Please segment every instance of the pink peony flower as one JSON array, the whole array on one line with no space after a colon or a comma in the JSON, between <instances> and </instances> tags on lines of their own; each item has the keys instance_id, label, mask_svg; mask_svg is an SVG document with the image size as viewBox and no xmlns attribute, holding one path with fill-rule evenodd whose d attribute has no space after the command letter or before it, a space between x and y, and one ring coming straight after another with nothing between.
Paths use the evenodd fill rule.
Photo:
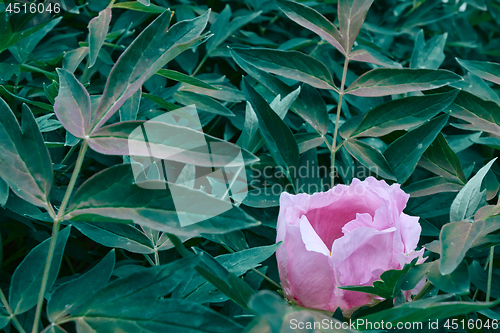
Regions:
<instances>
[{"instance_id":1,"label":"pink peony flower","mask_svg":"<svg viewBox=\"0 0 500 333\"><path fill-rule=\"evenodd\" d=\"M391 269L400 269L418 256L421 263L424 250L415 251L421 232L421 227L417 217L412 217L402 212L406 205L409 195L402 191L399 184L389 185L383 181L370 177L363 181L354 179L351 185L338 185L326 192L294 195L282 193L280 199L280 209L277 226L277 242L284 241L276 253L281 283L286 297L304 307L332 311L339 307L344 311L373 302L375 296L364 293L339 289L338 286L357 285L371 285L385 271Z\"/></svg>"}]
</instances>

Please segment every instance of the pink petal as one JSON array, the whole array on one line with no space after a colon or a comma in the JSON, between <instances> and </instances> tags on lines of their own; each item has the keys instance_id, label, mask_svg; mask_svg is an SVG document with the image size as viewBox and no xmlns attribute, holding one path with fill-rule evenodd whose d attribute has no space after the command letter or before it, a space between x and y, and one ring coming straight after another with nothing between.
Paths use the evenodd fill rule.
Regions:
<instances>
[{"instance_id":1,"label":"pink petal","mask_svg":"<svg viewBox=\"0 0 500 333\"><path fill-rule=\"evenodd\" d=\"M338 304L335 299L331 300L334 293L336 282L334 276L331 259L328 255L314 251L308 251L302 237L299 226L293 225L287 225L285 244L288 255L288 278L293 294L294 295L286 295L295 299L299 305L306 307L334 311ZM312 241L313 237L306 235L305 238L307 242Z\"/></svg>"}]
</instances>

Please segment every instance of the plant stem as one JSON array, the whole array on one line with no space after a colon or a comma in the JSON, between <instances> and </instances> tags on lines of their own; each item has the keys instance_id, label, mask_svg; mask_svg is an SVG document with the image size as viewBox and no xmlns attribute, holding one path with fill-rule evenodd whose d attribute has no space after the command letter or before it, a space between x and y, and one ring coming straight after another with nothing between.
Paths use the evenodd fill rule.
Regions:
<instances>
[{"instance_id":1,"label":"plant stem","mask_svg":"<svg viewBox=\"0 0 500 333\"><path fill-rule=\"evenodd\" d=\"M3 292L1 288L0 289L0 299L8 313L10 314L10 318L12 321L14 325L18 330L18 331L22 333L26 333L24 329L18 320L15 316Z\"/></svg>"},{"instance_id":2,"label":"plant stem","mask_svg":"<svg viewBox=\"0 0 500 333\"><path fill-rule=\"evenodd\" d=\"M155 260L155 265L160 265L160 262L158 250L159 249L155 248L155 254L154 252Z\"/></svg>"},{"instance_id":3,"label":"plant stem","mask_svg":"<svg viewBox=\"0 0 500 333\"><path fill-rule=\"evenodd\" d=\"M344 93L345 83L347 72L349 61L348 55L346 55L343 70L340 89L339 94L338 106L337 108L335 128L334 133L332 145L331 158L331 187L335 186L334 185L335 179L335 161L336 145L336 141L338 132L342 101Z\"/></svg>"},{"instance_id":4,"label":"plant stem","mask_svg":"<svg viewBox=\"0 0 500 333\"><path fill-rule=\"evenodd\" d=\"M417 300L421 298L432 288L432 283L431 285L430 281L426 281L426 282L420 291L415 297L414 300Z\"/></svg>"},{"instance_id":5,"label":"plant stem","mask_svg":"<svg viewBox=\"0 0 500 333\"><path fill-rule=\"evenodd\" d=\"M70 180L69 184L62 202L55 219L48 253L43 275L37 304L32 333L37 333L38 329L38 323L40 319L48 280L48 277L53 257L61 222L64 216L65 210L79 174L84 158L84 156L88 147L87 142L84 140L81 147L75 167Z\"/></svg>"},{"instance_id":6,"label":"plant stem","mask_svg":"<svg viewBox=\"0 0 500 333\"><path fill-rule=\"evenodd\" d=\"M493 266L494 250L495 246L492 246L490 249L489 259L488 276L487 289L486 298L486 302L488 302L490 301L491 289L492 278Z\"/></svg>"},{"instance_id":7,"label":"plant stem","mask_svg":"<svg viewBox=\"0 0 500 333\"><path fill-rule=\"evenodd\" d=\"M47 286L49 272L50 270L54 252L58 234L60 227L60 220L56 220L53 227L49 249L42 279L41 287L39 292L35 318L33 326L32 333L37 333L38 329L38 323L40 319L45 294Z\"/></svg>"},{"instance_id":8,"label":"plant stem","mask_svg":"<svg viewBox=\"0 0 500 333\"><path fill-rule=\"evenodd\" d=\"M201 61L194 71L191 76L193 76L194 77L201 68L205 62L208 58L208 54L206 54L202 59Z\"/></svg>"}]
</instances>

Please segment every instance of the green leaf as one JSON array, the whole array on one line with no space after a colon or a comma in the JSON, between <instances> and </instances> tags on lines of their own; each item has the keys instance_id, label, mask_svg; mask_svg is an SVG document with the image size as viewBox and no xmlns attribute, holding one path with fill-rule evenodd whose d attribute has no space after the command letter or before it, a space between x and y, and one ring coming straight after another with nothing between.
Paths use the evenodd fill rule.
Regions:
<instances>
[{"instance_id":1,"label":"green leaf","mask_svg":"<svg viewBox=\"0 0 500 333\"><path fill-rule=\"evenodd\" d=\"M250 103L246 101L245 119L243 128L240 137L238 138L237 145L251 152L254 152L258 149L256 148L261 146L260 143L262 141L262 137L259 132L259 124L257 116Z\"/></svg>"},{"instance_id":2,"label":"green leaf","mask_svg":"<svg viewBox=\"0 0 500 333\"><path fill-rule=\"evenodd\" d=\"M111 7L106 7L104 10L100 11L98 16L93 18L89 23L89 60L88 67L92 67L95 63L100 50L106 38L107 33L111 19Z\"/></svg>"},{"instance_id":3,"label":"green leaf","mask_svg":"<svg viewBox=\"0 0 500 333\"><path fill-rule=\"evenodd\" d=\"M49 320L53 323L71 313L77 308L83 304L101 290L100 289L106 285L113 271L115 263L115 253L113 249L96 265L90 270L75 279L63 284L56 289L51 295L47 305L47 313Z\"/></svg>"},{"instance_id":4,"label":"green leaf","mask_svg":"<svg viewBox=\"0 0 500 333\"><path fill-rule=\"evenodd\" d=\"M410 194L411 197L418 197L430 195L443 192L457 192L464 187L463 185L450 181L445 178L441 177L431 177L433 178L424 179L419 181L413 182L404 188L405 193ZM423 158L422 158L420 162L421 163Z\"/></svg>"},{"instance_id":5,"label":"green leaf","mask_svg":"<svg viewBox=\"0 0 500 333\"><path fill-rule=\"evenodd\" d=\"M63 60L63 64L62 68L72 73L74 73L78 66L85 57L89 52L89 47L82 47L75 49L65 53Z\"/></svg>"},{"instance_id":6,"label":"green leaf","mask_svg":"<svg viewBox=\"0 0 500 333\"><path fill-rule=\"evenodd\" d=\"M159 121L128 121L114 124L104 127L93 133L88 140L89 146L97 152L110 155L128 155L152 157L202 166L226 166L234 160L235 154L240 148L232 143L222 140L191 128L179 126ZM244 149L240 149L245 164L253 163L259 160L256 156ZM211 153L207 150L193 148L192 142L204 142L210 142L212 149ZM147 131L147 141L144 137L141 129L143 125ZM145 145L146 140L152 149L151 154Z\"/></svg>"},{"instance_id":7,"label":"green leaf","mask_svg":"<svg viewBox=\"0 0 500 333\"><path fill-rule=\"evenodd\" d=\"M492 101L486 101L472 94L462 91L457 96L454 102L452 112L452 116L466 121L471 124L460 124L460 128L477 131L478 130L484 131L496 135L500 132L500 105Z\"/></svg>"},{"instance_id":8,"label":"green leaf","mask_svg":"<svg viewBox=\"0 0 500 333\"><path fill-rule=\"evenodd\" d=\"M36 122L30 110L27 105L23 105L22 120L22 127L20 127L15 116L6 103L1 98L0 101L0 140L1 144L0 149L0 176L12 189L18 196L31 203L38 206L47 207L49 200L49 195L52 185L53 177L51 160Z\"/></svg>"},{"instance_id":9,"label":"green leaf","mask_svg":"<svg viewBox=\"0 0 500 333\"><path fill-rule=\"evenodd\" d=\"M460 161L454 151L449 147L448 143L442 133L439 133L437 137L424 153L419 163L419 165L441 176L450 181L465 184L466 180Z\"/></svg>"},{"instance_id":10,"label":"green leaf","mask_svg":"<svg viewBox=\"0 0 500 333\"><path fill-rule=\"evenodd\" d=\"M250 298L255 292L244 280L238 277L233 273L228 271L212 257L206 252L199 250L199 255L202 260L200 264L195 267L196 271L201 275L209 282L243 308L247 308L247 305Z\"/></svg>"},{"instance_id":11,"label":"green leaf","mask_svg":"<svg viewBox=\"0 0 500 333\"><path fill-rule=\"evenodd\" d=\"M328 42L342 53L346 55L346 50L341 46L342 40L340 33L336 27L326 18L316 10L294 1L282 0L277 0L279 8L283 11L286 16L298 24L312 31Z\"/></svg>"},{"instance_id":12,"label":"green leaf","mask_svg":"<svg viewBox=\"0 0 500 333\"><path fill-rule=\"evenodd\" d=\"M463 67L473 74L481 78L495 83L500 85L500 64L491 62L482 61L464 60L456 58L457 62Z\"/></svg>"},{"instance_id":13,"label":"green leaf","mask_svg":"<svg viewBox=\"0 0 500 333\"><path fill-rule=\"evenodd\" d=\"M474 241L480 233L484 225L484 221L478 221L474 223L464 222L453 222L445 224L442 228L439 239L440 239L440 250L441 258L439 262L439 271L443 274L451 274L460 264Z\"/></svg>"},{"instance_id":14,"label":"green leaf","mask_svg":"<svg viewBox=\"0 0 500 333\"><path fill-rule=\"evenodd\" d=\"M136 93L135 93L128 99L127 100L120 109L119 111L120 115L120 121L131 121L136 120L139 109L142 93L140 88Z\"/></svg>"},{"instance_id":15,"label":"green leaf","mask_svg":"<svg viewBox=\"0 0 500 333\"><path fill-rule=\"evenodd\" d=\"M393 131L406 129L423 124L435 116L441 111L447 108L453 101L457 95L458 90L453 90L449 92L420 96L413 96L394 100L378 105L364 115L354 117L346 121L340 128L340 133L344 138L360 136L383 136Z\"/></svg>"},{"instance_id":16,"label":"green leaf","mask_svg":"<svg viewBox=\"0 0 500 333\"><path fill-rule=\"evenodd\" d=\"M382 177L388 179L392 180L396 180L388 163L385 157L377 150L371 146L363 142L356 139L352 139L345 141L344 146L351 155L357 160L371 171L373 171Z\"/></svg>"},{"instance_id":17,"label":"green leaf","mask_svg":"<svg viewBox=\"0 0 500 333\"><path fill-rule=\"evenodd\" d=\"M210 29L214 36L208 40L206 45L207 53L208 55L221 44L230 36L236 31L259 16L262 12L261 11L252 13L251 14L238 16L229 21L232 14L230 6L226 4L224 10L220 13L215 21L211 26Z\"/></svg>"},{"instance_id":18,"label":"green leaf","mask_svg":"<svg viewBox=\"0 0 500 333\"><path fill-rule=\"evenodd\" d=\"M227 205L227 201L222 201L201 191L178 187L177 199L188 198L190 202L197 202L192 212L182 212L184 216L190 217L201 222L185 226L180 225L177 211L169 188L165 188L167 183L160 181L152 181L140 183L146 188L140 187L136 184L130 165L118 165L107 169L95 175L85 182L72 197L68 206L65 218L75 221L136 223L146 227L171 233L181 236L198 236L203 233L223 233L258 225L258 222L238 208L234 207L216 216L212 217L222 205ZM161 187L157 185L162 185L164 189L151 189Z\"/></svg>"},{"instance_id":19,"label":"green leaf","mask_svg":"<svg viewBox=\"0 0 500 333\"><path fill-rule=\"evenodd\" d=\"M260 263L272 256L280 244L272 244L274 245L256 247L228 254L220 255L214 258L214 259L228 271L236 276L241 276L249 270L259 266ZM199 278L195 278L189 282L189 288L182 290L182 295L185 299L197 302L197 303L218 302L227 300L227 298L214 293L215 287L200 276Z\"/></svg>"},{"instance_id":20,"label":"green leaf","mask_svg":"<svg viewBox=\"0 0 500 333\"><path fill-rule=\"evenodd\" d=\"M134 11L138 11L143 12L155 14L160 14L165 12L166 8L152 4L147 5L147 6L137 1L127 1L129 2L113 3L112 7L115 8L120 8Z\"/></svg>"},{"instance_id":21,"label":"green leaf","mask_svg":"<svg viewBox=\"0 0 500 333\"><path fill-rule=\"evenodd\" d=\"M41 102L33 101L29 99L22 97L11 92L4 86L0 85L0 87L4 89L4 91L15 98L20 100L28 104L36 106L40 108L48 111L53 112L54 110L53 106L49 104Z\"/></svg>"},{"instance_id":22,"label":"green leaf","mask_svg":"<svg viewBox=\"0 0 500 333\"><path fill-rule=\"evenodd\" d=\"M237 55L243 60L264 71L309 84L314 87L321 89L337 90L334 83L331 75L327 67L322 63L312 57L296 51L290 51L276 50L261 48L232 48L230 52Z\"/></svg>"},{"instance_id":23,"label":"green leaf","mask_svg":"<svg viewBox=\"0 0 500 333\"><path fill-rule=\"evenodd\" d=\"M172 80L185 83L206 89L217 90L219 89L201 80L191 76L172 70L165 69L161 69L155 74L157 74Z\"/></svg>"},{"instance_id":24,"label":"green leaf","mask_svg":"<svg viewBox=\"0 0 500 333\"><path fill-rule=\"evenodd\" d=\"M373 286L345 286L339 287L340 289L356 291L372 294L379 296L386 299L391 299L396 297L401 291L401 285L406 275L410 269L416 263L416 259L412 264L406 264L403 269L399 270L388 270L381 274L380 279L381 281L378 280L373 282Z\"/></svg>"},{"instance_id":25,"label":"green leaf","mask_svg":"<svg viewBox=\"0 0 500 333\"><path fill-rule=\"evenodd\" d=\"M19 265L12 276L9 294L9 303L14 314L20 314L27 311L37 304L38 296L41 286L42 278L49 249L51 238L44 241L34 248L28 254ZM50 290L57 277L59 270L66 242L69 236L71 228L66 226L58 235L48 277L46 291Z\"/></svg>"},{"instance_id":26,"label":"green leaf","mask_svg":"<svg viewBox=\"0 0 500 333\"><path fill-rule=\"evenodd\" d=\"M423 69L438 69L444 60L445 59L444 48L447 40L448 32L441 35L437 35L430 39L426 42L424 38L424 33L422 29L416 34L415 41L413 52L411 56L410 63L410 68Z\"/></svg>"},{"instance_id":27,"label":"green leaf","mask_svg":"<svg viewBox=\"0 0 500 333\"><path fill-rule=\"evenodd\" d=\"M445 300L450 298L450 295L440 295L403 304L390 309L378 312L358 319L363 319L364 323L371 322L381 322L381 321L394 323L401 322L426 322L431 319L441 319L465 314L492 307L500 303L500 300L493 302L465 302L453 301L445 302ZM363 329L360 324L357 329Z\"/></svg>"},{"instance_id":28,"label":"green leaf","mask_svg":"<svg viewBox=\"0 0 500 333\"><path fill-rule=\"evenodd\" d=\"M39 24L31 28L23 30L19 29L12 29L12 19L6 19L7 14L6 11L0 12L0 53L19 42L20 41L41 30L47 25L48 25L53 21L48 21L44 23Z\"/></svg>"},{"instance_id":29,"label":"green leaf","mask_svg":"<svg viewBox=\"0 0 500 333\"><path fill-rule=\"evenodd\" d=\"M279 79L268 73L259 69L246 61L233 51L231 49L230 53L237 64L264 86L276 95L286 96L293 92L292 88L285 84ZM323 124L319 125L316 119L313 118L315 114L311 114L311 109L299 98L297 98L291 107L292 111L301 117L311 126L317 131L321 133Z\"/></svg>"},{"instance_id":30,"label":"green leaf","mask_svg":"<svg viewBox=\"0 0 500 333\"><path fill-rule=\"evenodd\" d=\"M378 52L373 49L363 45L359 45L351 53L349 59L351 60L370 63L382 66L382 67L395 68L402 68L401 64L392 60Z\"/></svg>"},{"instance_id":31,"label":"green leaf","mask_svg":"<svg viewBox=\"0 0 500 333\"><path fill-rule=\"evenodd\" d=\"M8 199L9 195L9 186L7 182L5 182L1 177L0 179L0 207L3 207L6 203Z\"/></svg>"},{"instance_id":32,"label":"green leaf","mask_svg":"<svg viewBox=\"0 0 500 333\"><path fill-rule=\"evenodd\" d=\"M259 128L268 146L269 150L277 164L284 167L287 172L287 177L291 180L289 169L298 167L299 157L298 146L290 129L273 110L269 105L254 89L245 78L243 88L248 100L256 112L259 122Z\"/></svg>"},{"instance_id":33,"label":"green leaf","mask_svg":"<svg viewBox=\"0 0 500 333\"><path fill-rule=\"evenodd\" d=\"M415 129L408 132L391 143L384 152L384 155L399 183L404 183L413 172L420 158L425 151L435 139L447 122L449 118L449 114L445 114L431 120Z\"/></svg>"},{"instance_id":34,"label":"green leaf","mask_svg":"<svg viewBox=\"0 0 500 333\"><path fill-rule=\"evenodd\" d=\"M2 329L8 325L11 319L11 317L9 313L2 307L0 307L0 329Z\"/></svg>"},{"instance_id":35,"label":"green leaf","mask_svg":"<svg viewBox=\"0 0 500 333\"><path fill-rule=\"evenodd\" d=\"M451 204L450 213L450 221L452 222L466 220L472 217L478 208L485 194L485 190L481 191L481 183L489 170L497 158L495 158L480 169L475 176L471 178L458 194Z\"/></svg>"},{"instance_id":36,"label":"green leaf","mask_svg":"<svg viewBox=\"0 0 500 333\"><path fill-rule=\"evenodd\" d=\"M374 69L367 72L354 81L344 93L357 96L372 97L390 95L438 88L463 79L460 76L452 72L445 70L415 69L406 69L383 68L379 69Z\"/></svg>"},{"instance_id":37,"label":"green leaf","mask_svg":"<svg viewBox=\"0 0 500 333\"><path fill-rule=\"evenodd\" d=\"M54 110L59 120L68 132L69 131L74 137L82 138L89 133L92 113L91 112L91 103L90 96L82 84L77 80L73 74L63 69L57 69L59 76L59 93L55 100Z\"/></svg>"},{"instance_id":38,"label":"green leaf","mask_svg":"<svg viewBox=\"0 0 500 333\"><path fill-rule=\"evenodd\" d=\"M470 280L473 284L482 291L486 293L488 288L488 271L483 268L478 261L474 260L469 267ZM497 269L496 271L493 272L491 280L491 297L496 298L500 298L500 275Z\"/></svg>"},{"instance_id":39,"label":"green leaf","mask_svg":"<svg viewBox=\"0 0 500 333\"><path fill-rule=\"evenodd\" d=\"M339 0L338 5L338 16L340 31L342 38L342 45L347 54L349 54L363 23L367 13L374 0Z\"/></svg>"},{"instance_id":40,"label":"green leaf","mask_svg":"<svg viewBox=\"0 0 500 333\"><path fill-rule=\"evenodd\" d=\"M439 261L435 261L432 265L427 275L428 280L435 286L441 290L447 293L460 295L464 295L470 293L470 282L468 268L466 261L462 261L454 271L449 274L441 274L439 267Z\"/></svg>"},{"instance_id":41,"label":"green leaf","mask_svg":"<svg viewBox=\"0 0 500 333\"><path fill-rule=\"evenodd\" d=\"M177 260L169 264L139 270L122 278L115 280L108 284L81 306L73 310L70 316L63 319L64 321L73 320L76 324L78 332L86 332L90 330L97 332L163 332L172 331L207 332L235 332L242 328L227 318L208 308L185 300L170 298L163 299L164 296L170 294L179 283L192 277L195 265L199 262L200 257L194 257Z\"/></svg>"},{"instance_id":42,"label":"green leaf","mask_svg":"<svg viewBox=\"0 0 500 333\"><path fill-rule=\"evenodd\" d=\"M107 247L121 248L134 253L146 254L150 254L155 252L153 243L151 241L147 236L132 225L119 223L79 222L72 221L71 224L87 237L98 243Z\"/></svg>"},{"instance_id":43,"label":"green leaf","mask_svg":"<svg viewBox=\"0 0 500 333\"><path fill-rule=\"evenodd\" d=\"M186 105L190 105L195 104L196 108L204 111L220 115L233 117L234 113L222 104L214 99L213 98L188 91L180 91L172 95L176 102Z\"/></svg>"},{"instance_id":44,"label":"green leaf","mask_svg":"<svg viewBox=\"0 0 500 333\"><path fill-rule=\"evenodd\" d=\"M130 45L123 53L111 70L93 121L93 129L97 130L119 109L128 98L138 90L147 79L153 75L167 63L181 53L200 42L204 37L200 35L206 25L210 10L195 19L178 22L168 29L171 13L168 9L152 22Z\"/></svg>"},{"instance_id":45,"label":"green leaf","mask_svg":"<svg viewBox=\"0 0 500 333\"><path fill-rule=\"evenodd\" d=\"M43 27L27 37L20 40L14 45L9 48L9 50L17 61L22 64L27 62L33 58L32 52L42 39L63 19L59 17L48 22L48 24L43 24Z\"/></svg>"},{"instance_id":46,"label":"green leaf","mask_svg":"<svg viewBox=\"0 0 500 333\"><path fill-rule=\"evenodd\" d=\"M307 114L302 113L300 115L309 119L315 129L322 135L326 134L328 127L329 120L328 115L326 104L322 97L316 89L308 85L304 85L301 91L301 95L303 103L308 106L306 110L307 110Z\"/></svg>"}]
</instances>

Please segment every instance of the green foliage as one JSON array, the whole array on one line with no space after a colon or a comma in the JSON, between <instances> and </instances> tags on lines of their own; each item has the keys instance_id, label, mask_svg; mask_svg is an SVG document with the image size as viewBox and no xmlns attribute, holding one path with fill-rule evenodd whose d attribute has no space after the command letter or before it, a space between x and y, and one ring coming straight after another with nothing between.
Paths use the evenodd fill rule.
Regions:
<instances>
[{"instance_id":1,"label":"green foliage","mask_svg":"<svg viewBox=\"0 0 500 333\"><path fill-rule=\"evenodd\" d=\"M345 314L305 309L283 299L276 262L276 223L281 192L311 193L368 176L399 184L410 196L405 213L419 217L423 233L417 248L425 248L426 262L384 272L374 284L342 288L377 295L385 300L352 313L351 320L398 323L434 320L499 320L500 169L497 158L500 150L500 5L498 1L366 0L299 1L287 0L191 0L67 1L55 11L57 1L43 2L45 13L36 13L12 1L0 2L0 303L0 329L11 332L290 332L292 322L341 324ZM194 209L180 212L174 200L181 198ZM334 332L354 332L353 328L338 327ZM222 204L232 208L221 213L216 211ZM141 179L133 173L138 166L143 172ZM234 152L239 152L243 162L237 164ZM199 222L184 226L183 218ZM186 110L195 105L197 116ZM442 333L455 331L441 326ZM417 294L406 298L416 286ZM464 326L466 332L481 332Z\"/></svg>"}]
</instances>

